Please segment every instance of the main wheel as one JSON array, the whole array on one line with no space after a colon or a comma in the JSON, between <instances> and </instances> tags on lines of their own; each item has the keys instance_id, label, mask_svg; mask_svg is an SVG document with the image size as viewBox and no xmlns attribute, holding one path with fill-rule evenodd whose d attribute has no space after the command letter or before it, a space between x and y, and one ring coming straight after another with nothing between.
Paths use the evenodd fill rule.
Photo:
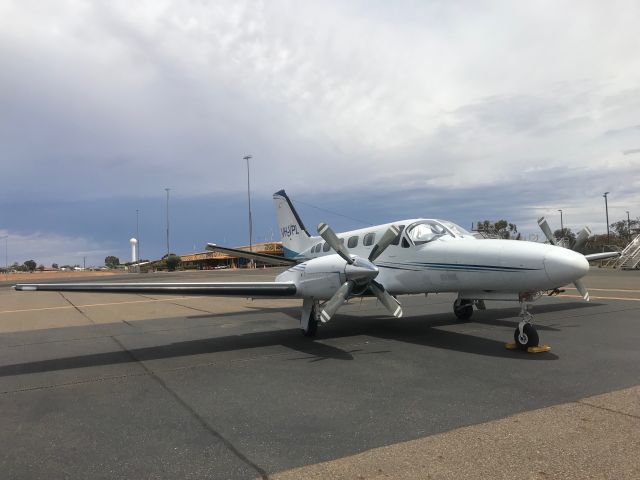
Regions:
<instances>
[{"instance_id":1,"label":"main wheel","mask_svg":"<svg viewBox=\"0 0 640 480\"><path fill-rule=\"evenodd\" d=\"M314 337L316 334L318 326L318 321L316 318L315 307L311 309L311 310L306 329L303 329L303 335L310 337Z\"/></svg>"},{"instance_id":2,"label":"main wheel","mask_svg":"<svg viewBox=\"0 0 640 480\"><path fill-rule=\"evenodd\" d=\"M519 327L515 328L514 337L515 342L519 349L526 350L530 347L538 346L539 342L539 337L537 332L535 328L530 324L526 323L523 328L523 332L521 336L520 332Z\"/></svg>"},{"instance_id":3,"label":"main wheel","mask_svg":"<svg viewBox=\"0 0 640 480\"><path fill-rule=\"evenodd\" d=\"M473 306L470 300L457 300L454 302L453 309L454 313L459 320L466 320L470 319L473 314Z\"/></svg>"}]
</instances>

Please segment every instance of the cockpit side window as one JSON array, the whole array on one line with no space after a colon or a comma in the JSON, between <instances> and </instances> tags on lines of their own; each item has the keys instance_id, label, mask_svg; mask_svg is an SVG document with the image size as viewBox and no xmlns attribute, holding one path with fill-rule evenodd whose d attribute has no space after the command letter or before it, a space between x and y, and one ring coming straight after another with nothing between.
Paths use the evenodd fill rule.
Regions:
<instances>
[{"instance_id":1,"label":"cockpit side window","mask_svg":"<svg viewBox=\"0 0 640 480\"><path fill-rule=\"evenodd\" d=\"M399 225L398 228L399 228L399 232L395 239L391 242L391 245L398 245L403 231L405 227L405 225Z\"/></svg>"}]
</instances>

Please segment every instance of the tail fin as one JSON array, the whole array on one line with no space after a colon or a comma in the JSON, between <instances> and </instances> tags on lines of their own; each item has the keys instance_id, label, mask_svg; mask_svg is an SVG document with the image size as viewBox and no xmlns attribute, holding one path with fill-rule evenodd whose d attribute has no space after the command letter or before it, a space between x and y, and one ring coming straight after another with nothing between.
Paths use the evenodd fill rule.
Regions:
<instances>
[{"instance_id":1,"label":"tail fin","mask_svg":"<svg viewBox=\"0 0 640 480\"><path fill-rule=\"evenodd\" d=\"M285 257L289 258L293 258L313 244L313 240L308 232L289 198L283 189L273 194L274 204L281 235Z\"/></svg>"}]
</instances>

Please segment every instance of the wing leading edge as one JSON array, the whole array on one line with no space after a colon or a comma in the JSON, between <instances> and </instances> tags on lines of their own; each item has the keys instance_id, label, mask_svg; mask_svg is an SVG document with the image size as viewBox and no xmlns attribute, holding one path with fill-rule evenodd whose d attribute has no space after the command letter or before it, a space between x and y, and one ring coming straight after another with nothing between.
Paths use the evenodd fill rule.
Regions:
<instances>
[{"instance_id":1,"label":"wing leading edge","mask_svg":"<svg viewBox=\"0 0 640 480\"><path fill-rule=\"evenodd\" d=\"M86 283L31 284L17 284L14 288L21 291L64 291L87 292L120 293L140 293L155 294L170 293L184 295L188 294L201 295L225 296L262 297L294 297L296 293L296 287L293 283L283 282L252 282L208 283Z\"/></svg>"},{"instance_id":2,"label":"wing leading edge","mask_svg":"<svg viewBox=\"0 0 640 480\"><path fill-rule=\"evenodd\" d=\"M222 247L208 242L206 249L210 251L215 251L237 257L244 258L274 265L294 265L300 262L295 260L274 255L254 252L250 252L243 250L226 247Z\"/></svg>"}]
</instances>

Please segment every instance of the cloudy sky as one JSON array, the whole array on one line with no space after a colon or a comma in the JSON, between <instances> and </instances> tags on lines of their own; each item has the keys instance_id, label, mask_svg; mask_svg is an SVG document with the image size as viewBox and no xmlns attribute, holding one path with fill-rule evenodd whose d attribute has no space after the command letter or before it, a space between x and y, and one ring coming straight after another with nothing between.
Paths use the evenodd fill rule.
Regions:
<instances>
[{"instance_id":1,"label":"cloudy sky","mask_svg":"<svg viewBox=\"0 0 640 480\"><path fill-rule=\"evenodd\" d=\"M38 262L101 264L108 253L125 259L139 209L142 256L158 258L165 247L165 187L171 187L172 250L182 253L200 249L208 241L236 245L246 243L246 167L241 157L250 153L256 242L278 235L270 195L283 187L297 203L308 226L326 220L340 230L414 216L449 218L468 228L475 220L507 218L527 234L536 233L535 218L545 214L557 228L562 207L566 226L576 229L587 223L596 232L605 231L603 192L610 191L610 219L640 216L640 151L640 98L640 4L636 1L513 2L509 1L290 2L192 1L0 1L0 236L9 234L9 263L33 258Z\"/></svg>"}]
</instances>

